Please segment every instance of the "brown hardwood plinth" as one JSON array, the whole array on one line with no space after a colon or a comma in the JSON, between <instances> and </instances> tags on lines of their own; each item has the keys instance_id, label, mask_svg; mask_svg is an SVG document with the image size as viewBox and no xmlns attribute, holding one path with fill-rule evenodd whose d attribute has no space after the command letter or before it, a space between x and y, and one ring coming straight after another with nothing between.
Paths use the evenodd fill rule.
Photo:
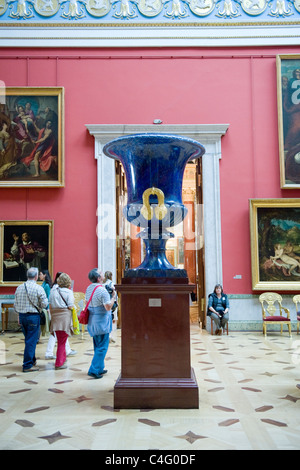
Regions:
<instances>
[{"instance_id":1,"label":"brown hardwood plinth","mask_svg":"<svg viewBox=\"0 0 300 470\"><path fill-rule=\"evenodd\" d=\"M164 278L124 278L121 285L115 286L121 294L122 343L121 360L121 373L114 389L114 408L198 408L198 386L190 363L190 330L189 307L189 295L195 286L189 284L187 278L174 279Z\"/></svg>"},{"instance_id":2,"label":"brown hardwood plinth","mask_svg":"<svg viewBox=\"0 0 300 470\"><path fill-rule=\"evenodd\" d=\"M193 408L198 408L198 386L195 378L193 369L191 369L191 378L125 378L119 377L114 388L114 409L135 409L140 408L144 409L155 408L163 408L167 409L172 408L184 409Z\"/></svg>"}]
</instances>

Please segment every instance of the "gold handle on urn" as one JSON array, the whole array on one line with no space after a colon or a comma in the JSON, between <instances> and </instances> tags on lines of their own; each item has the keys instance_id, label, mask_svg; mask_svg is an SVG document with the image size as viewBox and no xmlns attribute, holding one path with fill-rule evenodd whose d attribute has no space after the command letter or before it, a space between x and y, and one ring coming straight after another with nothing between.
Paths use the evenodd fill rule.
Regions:
<instances>
[{"instance_id":1,"label":"gold handle on urn","mask_svg":"<svg viewBox=\"0 0 300 470\"><path fill-rule=\"evenodd\" d=\"M150 195L156 195L158 199L158 204L155 208L155 215L158 220L161 220L166 216L167 212L167 208L164 203L164 195L163 191L158 188L153 187L146 190L145 190L142 197L143 199L143 205L141 210L141 214L143 215L146 220L151 220L153 217L153 209L150 204L149 201Z\"/></svg>"}]
</instances>

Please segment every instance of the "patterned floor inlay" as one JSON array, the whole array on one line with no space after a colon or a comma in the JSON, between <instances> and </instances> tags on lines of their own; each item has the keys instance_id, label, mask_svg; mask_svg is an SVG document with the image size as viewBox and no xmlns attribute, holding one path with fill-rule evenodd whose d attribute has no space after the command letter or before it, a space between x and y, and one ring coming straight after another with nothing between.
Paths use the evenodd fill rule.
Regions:
<instances>
[{"instance_id":1,"label":"patterned floor inlay","mask_svg":"<svg viewBox=\"0 0 300 470\"><path fill-rule=\"evenodd\" d=\"M292 338L278 332L270 333L265 339L262 333L244 332L231 332L228 336L214 337L194 323L191 327L191 359L199 389L199 409L137 409L127 410L113 409L114 385L120 373L121 355L121 331L116 331L116 342L110 344L106 365L108 372L100 381L86 375L93 355L93 343L88 334L70 339L71 347L77 350L77 355L68 358L68 369L55 370L54 360L44 360L48 337L42 337L36 351L40 371L30 373L30 377L22 372L22 362L24 343L22 332L9 333L0 336L1 363L0 372L1 393L0 398L0 450L7 450L146 450L150 449L191 451L210 450L300 450L299 406L300 402L299 336L294 333Z\"/></svg>"},{"instance_id":2,"label":"patterned floor inlay","mask_svg":"<svg viewBox=\"0 0 300 470\"><path fill-rule=\"evenodd\" d=\"M118 421L115 419L108 419L100 421L99 421L95 423L94 423L91 425L97 427L101 426L105 426L104 425L112 423Z\"/></svg>"},{"instance_id":3,"label":"patterned floor inlay","mask_svg":"<svg viewBox=\"0 0 300 470\"><path fill-rule=\"evenodd\" d=\"M149 419L138 419L138 421L144 424L151 426L160 426L160 423L155 421L153 421Z\"/></svg>"},{"instance_id":4,"label":"patterned floor inlay","mask_svg":"<svg viewBox=\"0 0 300 470\"><path fill-rule=\"evenodd\" d=\"M296 397L288 395L285 397L280 398L282 399L291 401L295 403L300 399L300 397Z\"/></svg>"},{"instance_id":5,"label":"patterned floor inlay","mask_svg":"<svg viewBox=\"0 0 300 470\"><path fill-rule=\"evenodd\" d=\"M214 409L217 409L221 411L229 412L233 412L236 410L229 408L228 408L221 406L213 406Z\"/></svg>"},{"instance_id":6,"label":"patterned floor inlay","mask_svg":"<svg viewBox=\"0 0 300 470\"><path fill-rule=\"evenodd\" d=\"M61 439L68 439L71 437L69 436L63 436L59 431L51 435L47 436L43 436L39 437L39 439L43 439L47 440L49 444L52 444Z\"/></svg>"},{"instance_id":7,"label":"patterned floor inlay","mask_svg":"<svg viewBox=\"0 0 300 470\"><path fill-rule=\"evenodd\" d=\"M247 387L242 387L243 390L255 392L261 392L263 391L258 389Z\"/></svg>"},{"instance_id":8,"label":"patterned floor inlay","mask_svg":"<svg viewBox=\"0 0 300 470\"><path fill-rule=\"evenodd\" d=\"M265 412L270 410L273 409L273 406L263 406L254 410L257 412Z\"/></svg>"},{"instance_id":9,"label":"patterned floor inlay","mask_svg":"<svg viewBox=\"0 0 300 470\"><path fill-rule=\"evenodd\" d=\"M31 422L26 420L16 420L15 423L23 427L33 427L34 425L35 424Z\"/></svg>"},{"instance_id":10,"label":"patterned floor inlay","mask_svg":"<svg viewBox=\"0 0 300 470\"><path fill-rule=\"evenodd\" d=\"M206 439L206 436L203 436L195 434L192 432L190 431L184 435L180 436L176 436L179 438L184 439L191 444L192 444L199 439Z\"/></svg>"},{"instance_id":11,"label":"patterned floor inlay","mask_svg":"<svg viewBox=\"0 0 300 470\"><path fill-rule=\"evenodd\" d=\"M285 427L288 425L285 423L280 422L270 419L261 419L261 421L266 423L274 425L280 427Z\"/></svg>"},{"instance_id":12,"label":"patterned floor inlay","mask_svg":"<svg viewBox=\"0 0 300 470\"><path fill-rule=\"evenodd\" d=\"M227 420L226 420L218 424L220 426L230 426L239 422L239 419L229 419Z\"/></svg>"},{"instance_id":13,"label":"patterned floor inlay","mask_svg":"<svg viewBox=\"0 0 300 470\"><path fill-rule=\"evenodd\" d=\"M80 403L87 400L93 400L93 398L89 398L84 396L80 396L76 398L72 398L71 400L75 400L78 403Z\"/></svg>"},{"instance_id":14,"label":"patterned floor inlay","mask_svg":"<svg viewBox=\"0 0 300 470\"><path fill-rule=\"evenodd\" d=\"M31 409L24 412L26 413L34 413L42 411L44 411L50 408L51 407L45 406L43 407L38 407L40 408Z\"/></svg>"}]
</instances>

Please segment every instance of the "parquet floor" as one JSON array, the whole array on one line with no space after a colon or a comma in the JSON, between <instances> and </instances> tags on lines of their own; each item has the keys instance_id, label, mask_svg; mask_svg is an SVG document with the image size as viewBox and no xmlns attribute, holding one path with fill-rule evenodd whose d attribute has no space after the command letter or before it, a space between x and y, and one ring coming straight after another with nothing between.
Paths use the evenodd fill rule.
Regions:
<instances>
[{"instance_id":1,"label":"parquet floor","mask_svg":"<svg viewBox=\"0 0 300 470\"><path fill-rule=\"evenodd\" d=\"M117 331L116 343L110 344L106 362L107 373L100 381L88 377L87 372L93 352L92 340L86 332L83 337L70 338L71 345L78 355L68 358L69 369L54 371L54 361L44 360L47 338L42 338L37 347L37 355L40 372L22 374L22 358L24 345L22 333L8 332L0 337L0 450L77 450L82 449L101 450L144 450L151 449L188 451L207 450L276 450L294 450L300 448L300 337L295 334L290 338L284 333L270 333L266 339L259 333L234 332L221 337L211 336L205 331L201 332L195 323L191 327L192 365L195 371L199 387L199 410L113 410L113 388L120 371L121 331Z\"/></svg>"}]
</instances>

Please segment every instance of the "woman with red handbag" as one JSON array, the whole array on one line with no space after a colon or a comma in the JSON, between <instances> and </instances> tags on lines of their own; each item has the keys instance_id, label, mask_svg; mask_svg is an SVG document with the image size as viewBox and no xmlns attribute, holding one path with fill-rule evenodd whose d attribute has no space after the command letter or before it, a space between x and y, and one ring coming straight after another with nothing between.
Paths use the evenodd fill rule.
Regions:
<instances>
[{"instance_id":1,"label":"woman with red handbag","mask_svg":"<svg viewBox=\"0 0 300 470\"><path fill-rule=\"evenodd\" d=\"M86 299L89 304L88 308L89 312L88 326L87 328L90 335L93 339L94 349L94 355L87 375L97 379L100 378L108 371L104 369L104 362L107 352L109 344L109 335L112 329L112 320L111 309L115 300L115 294L111 299L109 294L102 284L103 280L103 273L96 268L89 272L88 278L91 282L86 291Z\"/></svg>"}]
</instances>

